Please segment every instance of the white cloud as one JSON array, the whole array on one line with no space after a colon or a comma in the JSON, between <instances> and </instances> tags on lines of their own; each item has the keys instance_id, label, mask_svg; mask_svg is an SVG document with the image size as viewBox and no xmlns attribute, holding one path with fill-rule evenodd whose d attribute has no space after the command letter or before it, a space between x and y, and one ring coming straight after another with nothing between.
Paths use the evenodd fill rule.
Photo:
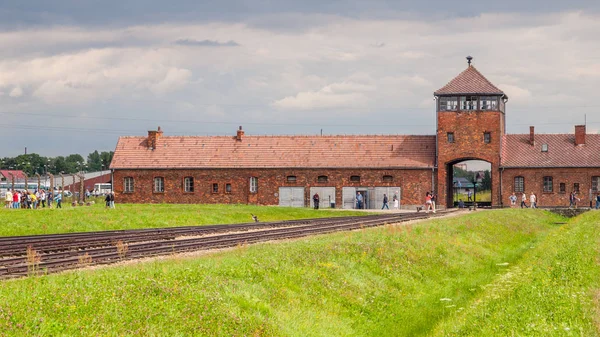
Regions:
<instances>
[{"instance_id":1,"label":"white cloud","mask_svg":"<svg viewBox=\"0 0 600 337\"><path fill-rule=\"evenodd\" d=\"M23 91L21 87L15 87L9 94L10 97L17 98L23 96Z\"/></svg>"},{"instance_id":2,"label":"white cloud","mask_svg":"<svg viewBox=\"0 0 600 337\"><path fill-rule=\"evenodd\" d=\"M365 93L375 91L376 87L372 85L345 81L328 85L317 91L311 92L301 92L293 96L289 96L272 103L272 106L281 109L301 110L324 109L361 106L365 106L368 102L368 97Z\"/></svg>"}]
</instances>

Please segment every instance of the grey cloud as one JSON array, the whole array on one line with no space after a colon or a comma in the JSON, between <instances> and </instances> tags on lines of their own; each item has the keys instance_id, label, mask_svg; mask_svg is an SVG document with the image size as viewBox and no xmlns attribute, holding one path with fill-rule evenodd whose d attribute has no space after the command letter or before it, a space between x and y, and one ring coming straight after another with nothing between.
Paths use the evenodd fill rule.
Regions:
<instances>
[{"instance_id":1,"label":"grey cloud","mask_svg":"<svg viewBox=\"0 0 600 337\"><path fill-rule=\"evenodd\" d=\"M174 43L178 45L187 46L210 47L236 47L241 45L232 40L223 43L215 40L203 40L201 41L193 39L177 39Z\"/></svg>"}]
</instances>

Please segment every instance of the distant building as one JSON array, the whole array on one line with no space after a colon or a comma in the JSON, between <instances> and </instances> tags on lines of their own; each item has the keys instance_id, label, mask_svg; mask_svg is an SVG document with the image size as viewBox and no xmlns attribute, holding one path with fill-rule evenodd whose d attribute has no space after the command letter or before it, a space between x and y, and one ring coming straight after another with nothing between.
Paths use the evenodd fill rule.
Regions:
<instances>
[{"instance_id":1,"label":"distant building","mask_svg":"<svg viewBox=\"0 0 600 337\"><path fill-rule=\"evenodd\" d=\"M507 205L509 195L514 192L537 193L539 206L568 205L568 194L575 189L585 201L597 193L600 185L600 134L586 134L586 125L576 125L574 134L536 134L532 125L529 134L505 134L505 119L507 95L484 77L470 62L468 67L435 93L437 117L437 134L425 136L398 135L382 136L246 136L240 126L235 136L177 137L163 135L163 130L148 131L148 137L119 137L111 165L117 197L121 202L156 203L234 203L307 207L312 205L312 195L319 193L321 202L328 202L338 208L356 208L359 192L367 208L380 208L383 194L399 198L402 208L423 204L426 191L436 191L439 205L449 207L454 206L454 167L466 169L465 161L482 159L491 165L491 206ZM484 175L480 172L475 180L483 180Z\"/></svg>"}]
</instances>

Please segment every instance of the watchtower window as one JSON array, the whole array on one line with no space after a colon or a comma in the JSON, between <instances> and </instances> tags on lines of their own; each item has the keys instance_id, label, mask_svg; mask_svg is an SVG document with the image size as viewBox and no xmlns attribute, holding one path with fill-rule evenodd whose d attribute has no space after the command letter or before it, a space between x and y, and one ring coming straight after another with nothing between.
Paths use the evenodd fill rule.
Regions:
<instances>
[{"instance_id":1,"label":"watchtower window","mask_svg":"<svg viewBox=\"0 0 600 337\"><path fill-rule=\"evenodd\" d=\"M456 111L458 106L458 101L457 97L441 97L440 100L440 111Z\"/></svg>"},{"instance_id":2,"label":"watchtower window","mask_svg":"<svg viewBox=\"0 0 600 337\"><path fill-rule=\"evenodd\" d=\"M480 104L481 110L497 110L498 102L498 98L494 96L482 96L480 100Z\"/></svg>"},{"instance_id":3,"label":"watchtower window","mask_svg":"<svg viewBox=\"0 0 600 337\"><path fill-rule=\"evenodd\" d=\"M447 135L447 139L448 143L454 143L455 139L454 137L454 133L452 132L448 132Z\"/></svg>"},{"instance_id":4,"label":"watchtower window","mask_svg":"<svg viewBox=\"0 0 600 337\"><path fill-rule=\"evenodd\" d=\"M484 143L490 143L491 141L491 133L489 132L484 132Z\"/></svg>"},{"instance_id":5,"label":"watchtower window","mask_svg":"<svg viewBox=\"0 0 600 337\"><path fill-rule=\"evenodd\" d=\"M471 110L475 110L477 109L477 105L478 97L476 96L461 96L460 99L460 109L463 110L467 111Z\"/></svg>"}]
</instances>

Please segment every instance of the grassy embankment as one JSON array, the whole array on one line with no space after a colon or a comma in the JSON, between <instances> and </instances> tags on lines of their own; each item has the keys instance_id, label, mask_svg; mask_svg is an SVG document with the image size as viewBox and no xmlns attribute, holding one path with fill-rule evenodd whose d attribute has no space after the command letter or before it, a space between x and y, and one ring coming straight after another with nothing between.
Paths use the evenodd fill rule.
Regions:
<instances>
[{"instance_id":1,"label":"grassy embankment","mask_svg":"<svg viewBox=\"0 0 600 337\"><path fill-rule=\"evenodd\" d=\"M525 311L533 318L555 324L557 319L580 323L587 335L596 333L592 326L590 292L596 285L597 234L588 230L599 213L589 217L587 222L560 227L554 223L564 219L539 210L503 210L472 213L465 216L433 220L418 224L386 227L320 236L282 243L246 246L197 258L176 258L133 265L0 282L0 326L6 335L95 335L274 335L297 336L322 335L406 336L427 335L435 331L443 336L449 328L484 336L502 323L507 327L521 322L514 320L495 321L506 311L500 311L501 299L511 299L512 312L519 313L523 306L534 306L541 301L535 295L539 290L544 300L535 311ZM479 321L490 330L473 330L471 324ZM531 295L523 298L509 295L519 289ZM498 284L511 286L494 296ZM569 274L586 282L571 284ZM595 243L595 248L578 249L581 244ZM546 284L549 280L563 286L562 290ZM509 283L511 273L523 283ZM553 269L545 275L546 265ZM545 272L537 276L536 268Z\"/></svg>"},{"instance_id":2,"label":"grassy embankment","mask_svg":"<svg viewBox=\"0 0 600 337\"><path fill-rule=\"evenodd\" d=\"M115 209L105 209L103 205L97 204L89 207L73 207L64 204L63 209L41 209L37 210L0 208L0 236L7 236L62 233L107 230L145 228L168 227L252 222L251 214L256 214L261 222L307 218L356 215L367 215L363 212L345 211L315 210L302 208L265 207L259 206L237 205L217 205L201 204L185 205L163 204L117 204Z\"/></svg>"}]
</instances>

